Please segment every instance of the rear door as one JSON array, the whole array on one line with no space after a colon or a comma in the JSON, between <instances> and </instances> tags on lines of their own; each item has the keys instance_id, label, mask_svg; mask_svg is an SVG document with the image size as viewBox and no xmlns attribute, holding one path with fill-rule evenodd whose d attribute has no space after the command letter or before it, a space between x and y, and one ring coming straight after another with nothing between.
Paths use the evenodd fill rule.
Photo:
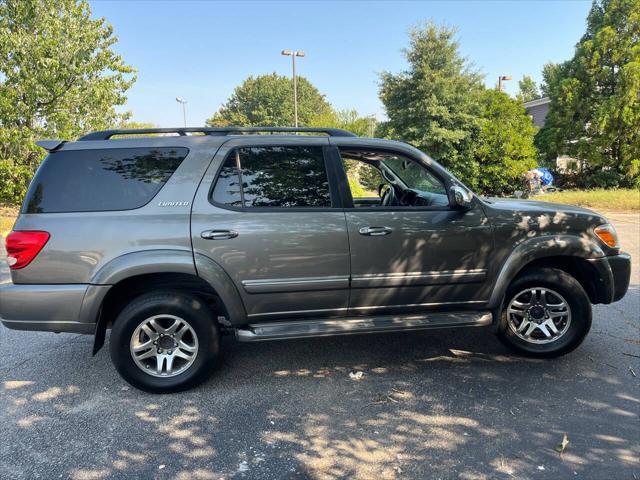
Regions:
<instances>
[{"instance_id":1,"label":"rear door","mask_svg":"<svg viewBox=\"0 0 640 480\"><path fill-rule=\"evenodd\" d=\"M195 196L192 213L192 240L195 253L207 256L222 266L231 278L243 299L250 322L296 318L337 316L346 314L349 294L349 248L345 217L337 197L337 187L327 173L325 156L328 146L328 139L304 136L299 138L268 137L253 137L230 139L218 151Z\"/></svg>"}]
</instances>

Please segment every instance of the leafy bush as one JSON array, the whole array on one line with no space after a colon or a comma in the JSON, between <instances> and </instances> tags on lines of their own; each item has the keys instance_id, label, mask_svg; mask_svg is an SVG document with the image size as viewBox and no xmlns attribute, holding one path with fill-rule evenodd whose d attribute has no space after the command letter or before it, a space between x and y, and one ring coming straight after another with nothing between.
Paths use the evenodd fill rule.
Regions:
<instances>
[{"instance_id":1,"label":"leafy bush","mask_svg":"<svg viewBox=\"0 0 640 480\"><path fill-rule=\"evenodd\" d=\"M575 171L560 174L554 173L555 182L558 187L565 189L585 189L602 188L606 189L621 188L639 188L640 186L634 183L633 179L621 172L615 169L604 169L600 167L588 167L588 166L579 171Z\"/></svg>"},{"instance_id":2,"label":"leafy bush","mask_svg":"<svg viewBox=\"0 0 640 480\"><path fill-rule=\"evenodd\" d=\"M24 165L15 165L12 161L0 160L0 203L16 204L20 202L26 193L26 189L33 174L32 168Z\"/></svg>"},{"instance_id":3,"label":"leafy bush","mask_svg":"<svg viewBox=\"0 0 640 480\"><path fill-rule=\"evenodd\" d=\"M367 193L364 189L358 182L354 177L348 176L348 181L351 192L353 197L355 198L359 198L368 197Z\"/></svg>"}]
</instances>

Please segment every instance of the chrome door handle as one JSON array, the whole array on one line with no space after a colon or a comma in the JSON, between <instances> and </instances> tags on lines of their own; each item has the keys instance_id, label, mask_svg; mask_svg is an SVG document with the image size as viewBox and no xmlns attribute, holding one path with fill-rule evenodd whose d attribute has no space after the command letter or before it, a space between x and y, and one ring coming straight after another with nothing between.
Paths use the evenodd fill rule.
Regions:
<instances>
[{"instance_id":1,"label":"chrome door handle","mask_svg":"<svg viewBox=\"0 0 640 480\"><path fill-rule=\"evenodd\" d=\"M367 226L369 227L363 227L358 230L361 235L374 236L380 236L387 235L392 233L392 229L384 226L380 227L373 227Z\"/></svg>"},{"instance_id":2,"label":"chrome door handle","mask_svg":"<svg viewBox=\"0 0 640 480\"><path fill-rule=\"evenodd\" d=\"M201 238L209 240L219 240L230 239L234 238L238 236L238 232L231 230L208 230L201 233Z\"/></svg>"}]
</instances>

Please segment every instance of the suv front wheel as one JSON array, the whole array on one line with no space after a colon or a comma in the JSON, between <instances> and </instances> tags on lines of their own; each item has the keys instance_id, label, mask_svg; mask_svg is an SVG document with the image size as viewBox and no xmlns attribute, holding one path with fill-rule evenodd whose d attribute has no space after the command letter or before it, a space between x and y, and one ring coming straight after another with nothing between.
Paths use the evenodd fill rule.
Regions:
<instances>
[{"instance_id":1,"label":"suv front wheel","mask_svg":"<svg viewBox=\"0 0 640 480\"><path fill-rule=\"evenodd\" d=\"M572 276L561 270L549 268L531 269L515 280L506 293L498 333L499 337L505 344L519 353L539 357L555 357L571 352L581 344L590 329L592 318L591 306L588 296L578 281Z\"/></svg>"},{"instance_id":2,"label":"suv front wheel","mask_svg":"<svg viewBox=\"0 0 640 480\"><path fill-rule=\"evenodd\" d=\"M200 298L178 291L165 291L144 294L136 298L123 309L115 321L110 337L110 355L117 370L126 381L139 389L155 393L168 393L187 389L203 381L210 371L219 349L219 335L213 312Z\"/></svg>"}]
</instances>

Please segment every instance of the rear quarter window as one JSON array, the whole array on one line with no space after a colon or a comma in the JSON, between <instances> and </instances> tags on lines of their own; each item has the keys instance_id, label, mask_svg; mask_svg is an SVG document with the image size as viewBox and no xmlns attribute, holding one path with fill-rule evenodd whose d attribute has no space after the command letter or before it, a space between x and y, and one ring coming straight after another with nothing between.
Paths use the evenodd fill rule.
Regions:
<instances>
[{"instance_id":1,"label":"rear quarter window","mask_svg":"<svg viewBox=\"0 0 640 480\"><path fill-rule=\"evenodd\" d=\"M30 185L23 207L23 213L50 213L125 210L140 208L149 202L158 192L179 166L188 153L188 148L139 148L63 151L50 153L40 167Z\"/></svg>"}]
</instances>

